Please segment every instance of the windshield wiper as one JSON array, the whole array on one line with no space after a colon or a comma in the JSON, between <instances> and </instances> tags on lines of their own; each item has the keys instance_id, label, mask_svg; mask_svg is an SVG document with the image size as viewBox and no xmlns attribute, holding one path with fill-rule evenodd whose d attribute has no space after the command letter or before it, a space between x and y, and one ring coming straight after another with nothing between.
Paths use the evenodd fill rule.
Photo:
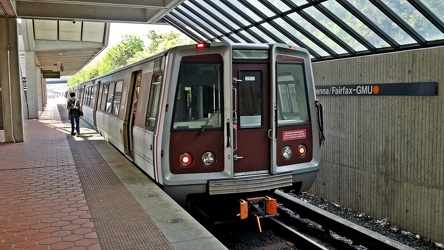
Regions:
<instances>
[{"instance_id":1,"label":"windshield wiper","mask_svg":"<svg viewBox=\"0 0 444 250\"><path fill-rule=\"evenodd\" d=\"M207 120L205 124L204 125L197 134L197 135L201 135L204 131L206 128L208 124L211 120L215 114L220 112L220 108L216 110L215 110L210 116Z\"/></svg>"}]
</instances>

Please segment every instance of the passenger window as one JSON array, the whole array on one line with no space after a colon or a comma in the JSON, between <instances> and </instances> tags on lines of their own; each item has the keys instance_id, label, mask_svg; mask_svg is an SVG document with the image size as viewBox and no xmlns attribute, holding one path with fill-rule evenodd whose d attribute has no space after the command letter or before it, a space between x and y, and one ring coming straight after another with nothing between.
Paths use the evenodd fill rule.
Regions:
<instances>
[{"instance_id":1,"label":"passenger window","mask_svg":"<svg viewBox=\"0 0 444 250\"><path fill-rule=\"evenodd\" d=\"M102 111L105 111L106 109L106 102L108 91L108 84L103 84L102 91L101 106L100 106Z\"/></svg>"},{"instance_id":2,"label":"passenger window","mask_svg":"<svg viewBox=\"0 0 444 250\"><path fill-rule=\"evenodd\" d=\"M91 100L92 92L91 94L92 90L92 87L88 87L87 90L86 98L87 96L86 104L87 106L91 106Z\"/></svg>"},{"instance_id":3,"label":"passenger window","mask_svg":"<svg viewBox=\"0 0 444 250\"><path fill-rule=\"evenodd\" d=\"M304 69L304 65L300 63L277 63L277 90L278 112L278 125L284 125L300 123L309 121L309 117L306 94Z\"/></svg>"},{"instance_id":4,"label":"passenger window","mask_svg":"<svg viewBox=\"0 0 444 250\"><path fill-rule=\"evenodd\" d=\"M113 109L114 115L118 116L119 115L120 107L121 100L122 94L123 81L118 81L116 84L114 95L114 105Z\"/></svg>"},{"instance_id":5,"label":"passenger window","mask_svg":"<svg viewBox=\"0 0 444 250\"><path fill-rule=\"evenodd\" d=\"M114 97L115 83L111 83L109 86L108 95L107 94L106 108L106 112L111 113L113 112L113 101Z\"/></svg>"},{"instance_id":6,"label":"passenger window","mask_svg":"<svg viewBox=\"0 0 444 250\"><path fill-rule=\"evenodd\" d=\"M92 108L94 104L94 94L95 86L91 86L93 87L90 87L90 95L89 104Z\"/></svg>"},{"instance_id":7,"label":"passenger window","mask_svg":"<svg viewBox=\"0 0 444 250\"><path fill-rule=\"evenodd\" d=\"M160 98L161 88L162 75L158 74L153 76L153 80L151 85L150 90L148 105L146 118L145 125L148 129L152 131L154 130L158 112L158 108Z\"/></svg>"},{"instance_id":8,"label":"passenger window","mask_svg":"<svg viewBox=\"0 0 444 250\"><path fill-rule=\"evenodd\" d=\"M174 111L174 120L173 129L200 129L204 128L209 129L222 127L222 116L221 114L222 100L221 96L223 92L221 88L222 78L222 62L201 63L202 59L198 62L191 61L189 62L182 62L179 75L178 83L176 91Z\"/></svg>"}]
</instances>

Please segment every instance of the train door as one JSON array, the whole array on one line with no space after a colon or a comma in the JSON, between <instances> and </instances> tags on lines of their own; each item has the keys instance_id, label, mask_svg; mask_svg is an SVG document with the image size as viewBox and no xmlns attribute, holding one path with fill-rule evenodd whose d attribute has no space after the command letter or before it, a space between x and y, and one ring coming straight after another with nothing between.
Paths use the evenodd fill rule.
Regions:
<instances>
[{"instance_id":1,"label":"train door","mask_svg":"<svg viewBox=\"0 0 444 250\"><path fill-rule=\"evenodd\" d=\"M276 173L292 171L296 170L302 163L310 162L313 158L315 152L319 152L319 150L314 150L313 140L316 135L313 132L312 122L309 103L311 99L314 95L308 96L309 92L313 93L315 89L308 89L312 85L312 76L310 66L310 59L305 52L280 45L275 45L272 50L272 80L273 86L272 90L276 111L272 120L275 122L275 131L272 149L273 153L272 166L272 173ZM314 105L314 99L310 102ZM315 110L314 106L311 110Z\"/></svg>"},{"instance_id":2,"label":"train door","mask_svg":"<svg viewBox=\"0 0 444 250\"><path fill-rule=\"evenodd\" d=\"M127 118L129 122L128 123L128 128L127 130L128 136L127 146L128 154L130 157L134 157L133 152L133 128L134 128L137 109L137 105L139 94L139 90L142 77L142 71L138 71L133 73L133 77L132 78L133 84L130 86L134 86L130 101L129 103L131 103L130 108L129 117Z\"/></svg>"},{"instance_id":3,"label":"train door","mask_svg":"<svg viewBox=\"0 0 444 250\"><path fill-rule=\"evenodd\" d=\"M270 141L269 134L271 133L270 120L270 102L269 65L267 62L261 63L239 63L233 62L233 76L234 114L234 143L233 147L234 153L234 171L235 175L245 174L270 173Z\"/></svg>"}]
</instances>

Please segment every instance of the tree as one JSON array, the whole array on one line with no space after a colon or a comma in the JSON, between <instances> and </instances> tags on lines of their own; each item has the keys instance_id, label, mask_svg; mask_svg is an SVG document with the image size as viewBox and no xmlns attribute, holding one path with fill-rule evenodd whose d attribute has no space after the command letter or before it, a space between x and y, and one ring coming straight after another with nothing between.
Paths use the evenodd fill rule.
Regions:
<instances>
[{"instance_id":1,"label":"tree","mask_svg":"<svg viewBox=\"0 0 444 250\"><path fill-rule=\"evenodd\" d=\"M102 70L107 70L107 72L110 70L114 70L127 65L131 58L135 56L137 52L140 52L144 50L144 41L137 35L129 34L122 36L123 40L119 43L109 49L106 54L103 60L103 63L107 64L111 67L103 67ZM100 73L106 73L105 71Z\"/></svg>"},{"instance_id":2,"label":"tree","mask_svg":"<svg viewBox=\"0 0 444 250\"><path fill-rule=\"evenodd\" d=\"M186 37L182 37L180 33L176 33L172 31L168 33L158 33L154 30L150 30L147 35L147 38L152 42L147 46L146 50L149 55L152 55L166 50L172 47L179 45L190 44L195 43L194 41Z\"/></svg>"},{"instance_id":3,"label":"tree","mask_svg":"<svg viewBox=\"0 0 444 250\"><path fill-rule=\"evenodd\" d=\"M172 32L166 33L159 33L151 29L146 36L150 41L148 46L146 46L144 40L139 37L138 35L130 34L122 36L122 41L107 50L107 51L103 58L95 60L95 63L89 64L75 75L68 79L68 86L71 87L77 85L90 79L117 69L138 61L155 54L166 50L171 47L180 45L196 43L195 42L179 33Z\"/></svg>"}]
</instances>

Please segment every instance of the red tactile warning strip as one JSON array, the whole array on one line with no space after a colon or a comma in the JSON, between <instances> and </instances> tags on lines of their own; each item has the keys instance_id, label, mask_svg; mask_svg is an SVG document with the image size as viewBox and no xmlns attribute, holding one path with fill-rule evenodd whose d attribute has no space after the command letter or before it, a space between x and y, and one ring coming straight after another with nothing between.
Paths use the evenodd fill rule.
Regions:
<instances>
[{"instance_id":1,"label":"red tactile warning strip","mask_svg":"<svg viewBox=\"0 0 444 250\"><path fill-rule=\"evenodd\" d=\"M0 250L9 249L24 249L28 250L55 249L171 249L170 245L143 211L138 203L124 187L92 145L87 139L77 140L69 135L70 125L60 122L61 115L66 120L65 113L59 113L57 108L44 112L39 120L28 120L25 125L25 143L0 143Z\"/></svg>"},{"instance_id":2,"label":"red tactile warning strip","mask_svg":"<svg viewBox=\"0 0 444 250\"><path fill-rule=\"evenodd\" d=\"M173 249L155 225L109 167L94 147L89 141L77 141L71 137L69 141L84 190L99 239L102 249Z\"/></svg>"},{"instance_id":3,"label":"red tactile warning strip","mask_svg":"<svg viewBox=\"0 0 444 250\"><path fill-rule=\"evenodd\" d=\"M170 244L143 210L139 204L124 186L107 164L89 140L76 140L75 137L69 136L68 140L71 150L81 181L99 240L102 249L142 249L146 250L151 249L172 249ZM58 108L62 122L68 122L66 113L64 110L64 105L59 104Z\"/></svg>"}]
</instances>

